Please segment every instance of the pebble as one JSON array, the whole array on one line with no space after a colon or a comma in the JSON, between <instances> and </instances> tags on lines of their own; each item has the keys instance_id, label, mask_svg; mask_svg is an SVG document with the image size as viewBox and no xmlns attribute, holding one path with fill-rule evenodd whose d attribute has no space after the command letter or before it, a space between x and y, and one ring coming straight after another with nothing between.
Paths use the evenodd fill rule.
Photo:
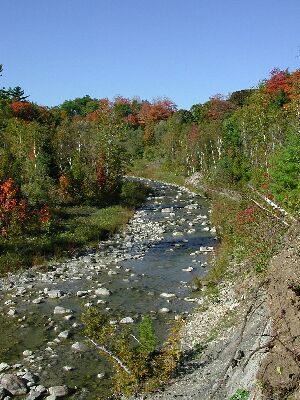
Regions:
<instances>
[{"instance_id":1,"label":"pebble","mask_svg":"<svg viewBox=\"0 0 300 400\"><path fill-rule=\"evenodd\" d=\"M95 294L97 295L104 296L109 296L111 293L108 289L104 288L99 288L95 290Z\"/></svg>"},{"instance_id":2,"label":"pebble","mask_svg":"<svg viewBox=\"0 0 300 400\"><path fill-rule=\"evenodd\" d=\"M11 366L8 364L4 362L3 362L1 363L0 364L0 373L1 373L7 370L11 369Z\"/></svg>"},{"instance_id":3,"label":"pebble","mask_svg":"<svg viewBox=\"0 0 300 400\"><path fill-rule=\"evenodd\" d=\"M50 394L51 395L58 397L63 397L68 395L69 393L69 388L65 385L61 386L54 386L49 388L48 391Z\"/></svg>"},{"instance_id":4,"label":"pebble","mask_svg":"<svg viewBox=\"0 0 300 400\"><path fill-rule=\"evenodd\" d=\"M59 333L58 337L62 339L68 339L70 336L70 331L68 330L64 330L66 331L61 331L63 332Z\"/></svg>"},{"instance_id":5,"label":"pebble","mask_svg":"<svg viewBox=\"0 0 300 400\"><path fill-rule=\"evenodd\" d=\"M135 321L130 317L125 317L119 321L121 322L119 323L124 324L132 323Z\"/></svg>"},{"instance_id":6,"label":"pebble","mask_svg":"<svg viewBox=\"0 0 300 400\"><path fill-rule=\"evenodd\" d=\"M176 295L172 293L166 293L164 292L160 294L160 297L165 298L172 298L176 297Z\"/></svg>"},{"instance_id":7,"label":"pebble","mask_svg":"<svg viewBox=\"0 0 300 400\"><path fill-rule=\"evenodd\" d=\"M168 308L164 307L158 310L160 311L158 312L163 313L169 313L170 311Z\"/></svg>"},{"instance_id":8,"label":"pebble","mask_svg":"<svg viewBox=\"0 0 300 400\"><path fill-rule=\"evenodd\" d=\"M80 352L84 352L90 349L83 343L79 342L76 342L72 344L71 348L76 351Z\"/></svg>"},{"instance_id":9,"label":"pebble","mask_svg":"<svg viewBox=\"0 0 300 400\"><path fill-rule=\"evenodd\" d=\"M56 306L54 309L54 314L67 314L71 312L71 310L69 309L67 309L61 306Z\"/></svg>"}]
</instances>

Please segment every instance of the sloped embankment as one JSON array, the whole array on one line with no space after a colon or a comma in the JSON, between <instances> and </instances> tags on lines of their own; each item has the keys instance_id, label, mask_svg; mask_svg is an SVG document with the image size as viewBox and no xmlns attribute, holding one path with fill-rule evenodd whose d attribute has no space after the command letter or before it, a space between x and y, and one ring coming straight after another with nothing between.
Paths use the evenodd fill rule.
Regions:
<instances>
[{"instance_id":1,"label":"sloped embankment","mask_svg":"<svg viewBox=\"0 0 300 400\"><path fill-rule=\"evenodd\" d=\"M262 363L258 375L258 379L262 384L262 389L265 399L280 400L284 399L289 395L288 399L300 399L300 388L299 384L300 380L300 227L298 226L292 228L287 236L287 240L284 250L272 259L269 272L269 286L268 290L269 298L269 306L272 319L272 328L271 337L268 345L269 351Z\"/></svg>"}]
</instances>

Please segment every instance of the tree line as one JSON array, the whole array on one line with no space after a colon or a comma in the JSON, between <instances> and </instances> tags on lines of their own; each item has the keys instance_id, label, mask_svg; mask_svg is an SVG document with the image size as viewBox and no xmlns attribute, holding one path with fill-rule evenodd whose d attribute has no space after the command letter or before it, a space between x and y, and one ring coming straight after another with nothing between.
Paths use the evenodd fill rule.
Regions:
<instances>
[{"instance_id":1,"label":"tree line","mask_svg":"<svg viewBox=\"0 0 300 400\"><path fill-rule=\"evenodd\" d=\"M122 177L134 161L142 158L149 161L158 160L166 168L187 176L197 171L201 172L204 180L212 185L232 186L250 182L267 196L273 198L290 211L298 214L300 194L299 189L300 159L299 124L300 110L299 105L300 71L291 72L274 69L268 79L261 81L256 88L237 91L226 97L219 95L213 96L203 104L195 104L188 110L178 110L175 104L166 98L149 101L136 98L130 99L119 96L113 99L97 99L86 96L66 101L59 106L50 108L32 103L20 87L0 89L0 230L2 238L21 233L30 225L37 227L47 223L51 217L51 208L57 206L84 204L103 206L116 202L122 191Z\"/></svg>"}]
</instances>

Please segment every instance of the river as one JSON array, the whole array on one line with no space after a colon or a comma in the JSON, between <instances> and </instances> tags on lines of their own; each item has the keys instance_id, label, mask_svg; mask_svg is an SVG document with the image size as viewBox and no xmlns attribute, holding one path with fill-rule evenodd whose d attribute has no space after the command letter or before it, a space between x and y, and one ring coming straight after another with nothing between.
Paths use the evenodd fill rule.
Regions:
<instances>
[{"instance_id":1,"label":"river","mask_svg":"<svg viewBox=\"0 0 300 400\"><path fill-rule=\"evenodd\" d=\"M151 186L152 191L143 207L137 211L124 231L104 242L99 243L99 248L79 257L70 259L60 264L53 264L45 271L30 270L18 275L12 275L0 281L0 309L2 318L10 322L0 333L0 363L4 362L14 368L7 369L6 373L17 373L21 376L27 370L35 374L39 384L49 387L64 384L75 390L72 399L87 399L104 398L110 389L111 368L106 359L97 353L95 349L88 346L82 334L81 314L90 306L97 305L104 312L109 313L112 323L119 323L124 318L129 317L136 323L146 314L151 315L161 341L167 333L167 324L179 315L188 316L197 302L199 295L192 292L191 283L194 276L203 276L208 270L212 255L211 249L216 243L215 230L209 224L209 204L204 198L179 187L156 182L142 180Z\"/></svg>"}]
</instances>

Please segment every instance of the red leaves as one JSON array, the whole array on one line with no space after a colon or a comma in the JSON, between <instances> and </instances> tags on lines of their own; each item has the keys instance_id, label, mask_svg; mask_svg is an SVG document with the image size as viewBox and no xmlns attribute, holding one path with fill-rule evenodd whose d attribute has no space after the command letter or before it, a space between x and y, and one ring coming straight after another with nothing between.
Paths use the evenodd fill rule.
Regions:
<instances>
[{"instance_id":1,"label":"red leaves","mask_svg":"<svg viewBox=\"0 0 300 400\"><path fill-rule=\"evenodd\" d=\"M11 106L15 117L23 119L27 121L29 121L33 120L36 116L36 111L32 103L25 101L14 101Z\"/></svg>"},{"instance_id":2,"label":"red leaves","mask_svg":"<svg viewBox=\"0 0 300 400\"><path fill-rule=\"evenodd\" d=\"M220 120L224 117L227 112L233 111L233 105L228 101L223 99L222 95L218 94L212 97L211 96L209 103L208 116L210 120Z\"/></svg>"},{"instance_id":3,"label":"red leaves","mask_svg":"<svg viewBox=\"0 0 300 400\"><path fill-rule=\"evenodd\" d=\"M17 198L17 194L18 190L14 185L13 179L10 178L6 181L0 185L0 228L2 236L6 236L7 232L12 220L17 219L21 223L25 221L26 217L26 208L24 200L18 201Z\"/></svg>"},{"instance_id":4,"label":"red leaves","mask_svg":"<svg viewBox=\"0 0 300 400\"><path fill-rule=\"evenodd\" d=\"M280 70L276 68L271 71L271 78L266 81L266 92L273 96L283 91L287 96L290 101L297 95L299 95L300 85L300 69L290 74L287 69L285 70Z\"/></svg>"},{"instance_id":5,"label":"red leaves","mask_svg":"<svg viewBox=\"0 0 300 400\"><path fill-rule=\"evenodd\" d=\"M40 210L34 210L29 212L27 208L25 199L20 199L20 194L18 189L14 184L13 179L10 178L0 185L0 235L3 237L10 237L15 235L21 233L29 222L37 223L41 225L45 225L49 223L50 219L50 211L47 205L43 206Z\"/></svg>"},{"instance_id":6,"label":"red leaves","mask_svg":"<svg viewBox=\"0 0 300 400\"><path fill-rule=\"evenodd\" d=\"M102 153L100 153L97 164L96 169L96 179L98 184L100 188L103 188L105 186L107 179L106 174L105 161L104 154Z\"/></svg>"}]
</instances>

